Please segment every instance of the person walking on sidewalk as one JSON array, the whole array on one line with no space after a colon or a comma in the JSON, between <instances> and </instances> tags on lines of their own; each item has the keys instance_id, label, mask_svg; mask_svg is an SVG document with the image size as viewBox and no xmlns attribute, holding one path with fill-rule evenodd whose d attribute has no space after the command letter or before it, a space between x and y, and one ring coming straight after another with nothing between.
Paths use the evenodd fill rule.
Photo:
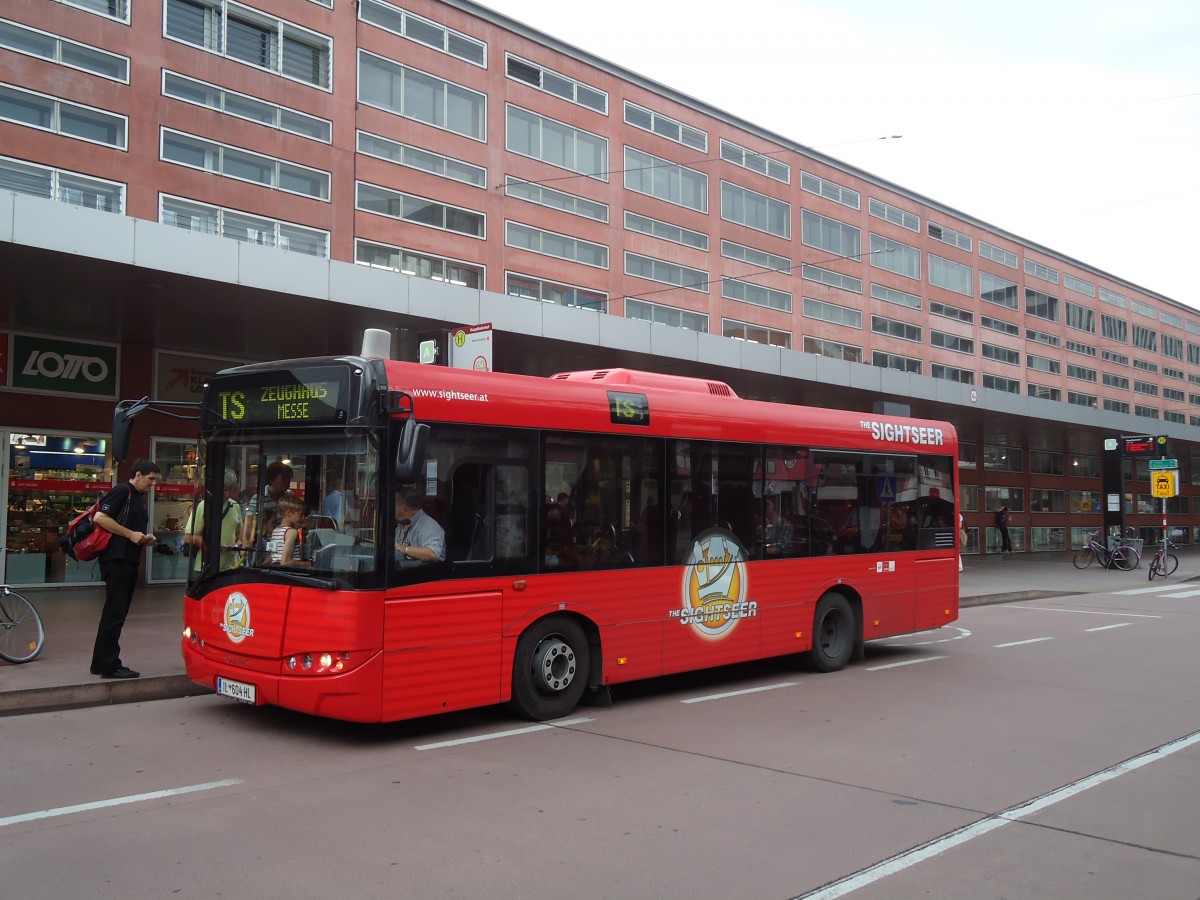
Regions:
<instances>
[{"instance_id":1,"label":"person walking on sidewalk","mask_svg":"<svg viewBox=\"0 0 1200 900\"><path fill-rule=\"evenodd\" d=\"M1001 537L1002 545L1001 552L1011 554L1013 551L1009 531L1009 508L1005 505L1000 508L996 514L996 525Z\"/></svg>"},{"instance_id":2,"label":"person walking on sidewalk","mask_svg":"<svg viewBox=\"0 0 1200 900\"><path fill-rule=\"evenodd\" d=\"M92 674L107 678L131 679L139 677L139 673L125 666L121 660L119 641L136 585L142 547L156 543L155 535L148 533L149 521L146 494L159 478L161 469L151 460L139 459L133 463L131 478L125 483L117 486L102 498L93 522L113 535L100 558L101 573L105 584L105 601L98 627L90 670Z\"/></svg>"}]
</instances>

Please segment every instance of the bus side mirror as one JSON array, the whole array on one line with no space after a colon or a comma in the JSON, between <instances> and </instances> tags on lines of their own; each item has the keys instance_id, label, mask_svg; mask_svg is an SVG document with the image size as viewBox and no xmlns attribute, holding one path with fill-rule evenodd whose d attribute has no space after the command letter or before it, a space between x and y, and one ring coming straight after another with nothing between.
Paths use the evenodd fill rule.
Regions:
<instances>
[{"instance_id":1,"label":"bus side mirror","mask_svg":"<svg viewBox=\"0 0 1200 900\"><path fill-rule=\"evenodd\" d=\"M114 464L122 462L128 457L128 448L133 426L132 419L149 407L149 397L136 401L120 401L115 408L112 429L112 457Z\"/></svg>"},{"instance_id":2,"label":"bus side mirror","mask_svg":"<svg viewBox=\"0 0 1200 900\"><path fill-rule=\"evenodd\" d=\"M425 449L429 434L429 425L417 423L412 417L405 420L397 449L394 471L394 477L397 482L411 482L415 480L423 464Z\"/></svg>"}]
</instances>

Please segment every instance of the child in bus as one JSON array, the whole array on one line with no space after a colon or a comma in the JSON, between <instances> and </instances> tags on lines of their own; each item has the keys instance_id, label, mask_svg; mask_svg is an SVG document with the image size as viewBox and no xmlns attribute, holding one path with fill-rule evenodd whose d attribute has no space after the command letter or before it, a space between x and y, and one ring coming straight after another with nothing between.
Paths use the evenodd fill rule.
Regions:
<instances>
[{"instance_id":1,"label":"child in bus","mask_svg":"<svg viewBox=\"0 0 1200 900\"><path fill-rule=\"evenodd\" d=\"M278 507L281 521L274 529L267 547L270 554L270 563L274 565L301 566L307 564L302 558L302 552L299 527L304 515L304 502L297 497L289 494L279 498Z\"/></svg>"}]
</instances>

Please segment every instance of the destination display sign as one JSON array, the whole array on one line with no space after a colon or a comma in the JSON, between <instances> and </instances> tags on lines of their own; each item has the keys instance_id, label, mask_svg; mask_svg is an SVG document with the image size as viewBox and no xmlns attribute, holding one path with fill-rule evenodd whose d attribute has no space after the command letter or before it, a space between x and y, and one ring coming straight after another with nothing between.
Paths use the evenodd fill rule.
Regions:
<instances>
[{"instance_id":1,"label":"destination display sign","mask_svg":"<svg viewBox=\"0 0 1200 900\"><path fill-rule=\"evenodd\" d=\"M344 424L348 421L349 389L349 370L343 367L321 367L289 369L218 378L208 388L205 403L205 423L211 425L262 426L298 426Z\"/></svg>"},{"instance_id":2,"label":"destination display sign","mask_svg":"<svg viewBox=\"0 0 1200 900\"><path fill-rule=\"evenodd\" d=\"M650 411L647 397L643 394L626 392L609 391L608 395L610 411L610 421L616 425L649 426L650 422Z\"/></svg>"}]
</instances>

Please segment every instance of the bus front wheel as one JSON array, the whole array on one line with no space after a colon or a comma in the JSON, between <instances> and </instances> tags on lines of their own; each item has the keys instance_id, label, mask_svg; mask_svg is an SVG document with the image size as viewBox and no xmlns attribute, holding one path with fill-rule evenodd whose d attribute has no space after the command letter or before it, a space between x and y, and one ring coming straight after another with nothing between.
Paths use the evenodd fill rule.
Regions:
<instances>
[{"instance_id":1,"label":"bus front wheel","mask_svg":"<svg viewBox=\"0 0 1200 900\"><path fill-rule=\"evenodd\" d=\"M522 634L518 642L514 663L511 705L519 714L535 721L549 720L567 715L577 706L586 688L589 669L589 648L583 628L575 621L566 617L556 616L539 621Z\"/></svg>"},{"instance_id":2,"label":"bus front wheel","mask_svg":"<svg viewBox=\"0 0 1200 900\"><path fill-rule=\"evenodd\" d=\"M813 647L809 654L811 667L821 672L833 672L844 668L850 660L856 642L856 618L848 600L841 593L831 592L824 595L817 604L813 624Z\"/></svg>"}]
</instances>

